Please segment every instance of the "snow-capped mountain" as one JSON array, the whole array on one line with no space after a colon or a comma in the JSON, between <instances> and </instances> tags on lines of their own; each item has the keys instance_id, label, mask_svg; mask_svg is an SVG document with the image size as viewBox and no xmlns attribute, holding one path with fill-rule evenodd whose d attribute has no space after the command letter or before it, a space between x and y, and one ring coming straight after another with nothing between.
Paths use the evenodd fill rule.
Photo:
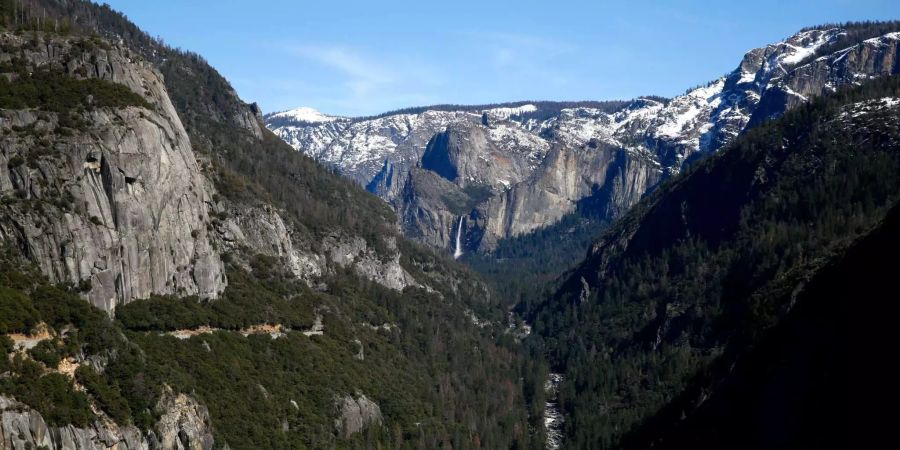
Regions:
<instances>
[{"instance_id":1,"label":"snow-capped mountain","mask_svg":"<svg viewBox=\"0 0 900 450\"><path fill-rule=\"evenodd\" d=\"M539 159L549 146L548 142L525 128L524 124L511 119L536 110L535 105L524 105L516 108L503 107L481 111L445 111L427 110L421 113L392 115L366 120L356 120L324 115L310 108L302 108L266 116L266 122L280 137L293 146L320 161L337 168L345 175L365 185L369 183L387 161L394 165L415 165L432 137L450 127L463 127L480 124L484 115L490 120L502 121L503 125L490 134L489 139L504 149L516 152L526 147Z\"/></svg>"},{"instance_id":2,"label":"snow-capped mountain","mask_svg":"<svg viewBox=\"0 0 900 450\"><path fill-rule=\"evenodd\" d=\"M466 250L489 249L501 238L521 234L552 223L573 210L577 202L590 196L601 214L613 219L625 211L661 180L680 171L692 157L719 149L748 127L811 98L863 80L900 71L896 56L900 33L894 32L853 41L854 31L845 27L820 27L801 31L785 40L746 52L735 71L672 99L653 97L600 104L568 105L540 102L481 107L433 108L366 119L338 118L304 108L266 116L268 126L288 143L360 183L396 207L406 233L430 244L455 251L457 233L462 226Z\"/></svg>"},{"instance_id":3,"label":"snow-capped mountain","mask_svg":"<svg viewBox=\"0 0 900 450\"><path fill-rule=\"evenodd\" d=\"M324 114L317 110L307 107L301 107L290 110L276 113L269 115L270 120L274 121L283 120L287 122L294 123L319 124L341 120L341 118L336 116L331 116Z\"/></svg>"}]
</instances>

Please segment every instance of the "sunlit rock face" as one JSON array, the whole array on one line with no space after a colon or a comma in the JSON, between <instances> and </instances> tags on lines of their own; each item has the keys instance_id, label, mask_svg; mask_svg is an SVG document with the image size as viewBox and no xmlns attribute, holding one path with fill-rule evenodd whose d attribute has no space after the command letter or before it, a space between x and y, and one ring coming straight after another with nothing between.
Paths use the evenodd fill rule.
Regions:
<instances>
[{"instance_id":1,"label":"sunlit rock face","mask_svg":"<svg viewBox=\"0 0 900 450\"><path fill-rule=\"evenodd\" d=\"M66 128L58 113L30 110L0 110L0 126L3 130L0 178L0 194L41 207L23 208L10 205L0 210L0 239L22 249L52 281L79 284L94 305L111 313L117 305L155 294L172 294L216 297L226 285L223 263L210 242L208 206L214 191L198 165L187 134L174 109L158 72L122 47L104 44L85 50L77 46L79 38L46 37L39 46L27 46L24 38L9 34L2 36L5 51L0 56L0 61L20 56L29 70L54 70L75 78L96 78L123 85L143 99L147 105L90 108L80 113L81 128ZM38 153L35 146L48 145L47 152ZM41 130L36 133L16 131L25 129ZM16 164L24 158L28 164Z\"/></svg>"},{"instance_id":2,"label":"sunlit rock face","mask_svg":"<svg viewBox=\"0 0 900 450\"><path fill-rule=\"evenodd\" d=\"M610 104L569 105L545 102L457 109L437 108L358 119L329 116L306 107L266 116L267 126L293 147L340 171L394 206L406 235L454 254L460 217L465 217L462 242L466 251L489 250L501 239L522 234L554 223L586 200L600 217L614 220L662 180L680 172L692 159L723 147L746 128L817 96L876 76L898 73L896 51L900 33L890 33L842 48L833 48L846 33L846 29L826 27L805 30L780 42L748 51L732 73L671 99L651 97Z\"/></svg>"}]
</instances>

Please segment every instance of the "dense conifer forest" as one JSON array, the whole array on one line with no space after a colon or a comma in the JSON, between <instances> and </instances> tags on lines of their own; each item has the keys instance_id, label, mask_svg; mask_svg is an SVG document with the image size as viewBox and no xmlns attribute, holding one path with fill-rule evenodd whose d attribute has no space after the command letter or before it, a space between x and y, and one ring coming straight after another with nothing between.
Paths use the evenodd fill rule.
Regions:
<instances>
[{"instance_id":1,"label":"dense conifer forest","mask_svg":"<svg viewBox=\"0 0 900 450\"><path fill-rule=\"evenodd\" d=\"M617 446L623 436L660 411L691 383L717 365L726 365L765 336L792 311L798 289L853 242L876 227L899 198L900 126L895 110L883 107L881 99L900 95L900 78L890 77L815 100L753 130L724 149L658 189L597 240L585 262L565 276L554 296L530 310L537 337L529 342L537 353L547 355L553 368L568 375L560 390L560 400L569 417L565 429L573 448Z\"/></svg>"},{"instance_id":2,"label":"dense conifer forest","mask_svg":"<svg viewBox=\"0 0 900 450\"><path fill-rule=\"evenodd\" d=\"M308 242L310 252L325 254L325 239L339 233L360 237L382 262L392 259L420 283L393 290L346 267L325 273L315 284L297 278L281 259L269 255L222 251L228 287L215 299L189 295L156 295L119 306L109 315L83 300L89 284L51 282L34 263L32 250L0 242L0 344L8 358L0 358L0 394L29 406L53 426L91 427L99 417L152 432L162 414L158 405L167 390L191 395L209 410L217 448L546 449L546 383L551 372L562 376L556 399L563 414L563 448L817 448L846 444L854 401L845 389L857 342L877 347L890 340L875 330L857 332L858 320L884 325L900 206L900 116L892 105L900 95L900 76L879 78L820 97L745 132L721 151L704 157L660 185L614 224L601 218L589 197L556 224L503 241L489 254L467 254L459 261L401 237L395 214L383 201L294 149L260 125L258 107L243 103L226 80L198 54L174 48L146 34L111 7L80 0L1 0L0 31L28 39L35 47L48 38L67 37L85 54L122 44L160 72L204 174L215 188L214 203L225 202L238 208L273 208L281 211L297 242ZM30 71L14 56L0 67L0 108L56 118L59 136L22 126L13 131L34 134L39 144L25 157L10 158L3 170L40 169L37 160L54 155L54 140L91 132L84 115L94 109L154 108L139 95L120 84L57 71ZM336 431L339 398L363 393L378 404L384 419L348 436ZM525 118L544 119L565 108L587 107L616 112L625 102L521 102L473 106L444 105L404 109L384 114L537 105ZM808 58L899 28L898 21L843 24L850 31ZM45 207L21 193L0 196L0 213ZM42 337L32 348L17 347L11 337ZM71 199L61 197L46 208L70 205ZM216 213L210 228L220 225L228 213ZM861 387L872 398L879 393L874 385ZM70 361L80 362L70 374L64 370Z\"/></svg>"}]
</instances>

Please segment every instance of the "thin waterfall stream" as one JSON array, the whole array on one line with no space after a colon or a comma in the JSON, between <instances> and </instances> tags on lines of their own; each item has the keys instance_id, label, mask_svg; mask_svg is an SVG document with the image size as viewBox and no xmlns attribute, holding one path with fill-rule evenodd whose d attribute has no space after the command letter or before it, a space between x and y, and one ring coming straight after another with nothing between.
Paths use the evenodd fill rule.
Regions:
<instances>
[{"instance_id":1,"label":"thin waterfall stream","mask_svg":"<svg viewBox=\"0 0 900 450\"><path fill-rule=\"evenodd\" d=\"M462 246L462 237L463 221L464 217L460 215L457 231L456 238L456 242L454 254L454 258L457 259L463 255Z\"/></svg>"}]
</instances>

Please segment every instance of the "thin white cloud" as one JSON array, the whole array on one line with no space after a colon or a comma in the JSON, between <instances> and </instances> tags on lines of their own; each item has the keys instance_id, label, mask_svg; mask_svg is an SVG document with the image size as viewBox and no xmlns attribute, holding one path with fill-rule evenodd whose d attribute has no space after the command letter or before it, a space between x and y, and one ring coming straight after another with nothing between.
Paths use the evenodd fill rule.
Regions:
<instances>
[{"instance_id":1,"label":"thin white cloud","mask_svg":"<svg viewBox=\"0 0 900 450\"><path fill-rule=\"evenodd\" d=\"M379 63L368 60L352 50L344 47L324 45L304 45L290 48L291 53L310 60L337 71L346 78L345 84L356 96L366 96L376 89L397 82L399 77L397 73Z\"/></svg>"},{"instance_id":2,"label":"thin white cloud","mask_svg":"<svg viewBox=\"0 0 900 450\"><path fill-rule=\"evenodd\" d=\"M429 92L442 83L437 71L421 61L389 55L372 56L357 49L344 46L327 44L285 46L283 50L290 55L304 59L306 63L316 64L323 70L332 72L335 78L335 84L324 86L322 91L313 93L315 97L308 100L352 113L370 113L405 100L414 104L427 101L432 98Z\"/></svg>"},{"instance_id":3,"label":"thin white cloud","mask_svg":"<svg viewBox=\"0 0 900 450\"><path fill-rule=\"evenodd\" d=\"M460 33L464 38L474 44L474 48L486 56L491 67L502 76L531 77L537 82L559 85L568 83L573 76L557 68L567 66L559 60L579 58L579 48L567 42L552 38L524 33L489 31L468 31Z\"/></svg>"},{"instance_id":4,"label":"thin white cloud","mask_svg":"<svg viewBox=\"0 0 900 450\"><path fill-rule=\"evenodd\" d=\"M259 80L271 90L281 91L281 99L273 109L282 109L300 106L312 106L325 112L348 115L367 115L408 106L463 102L472 98L490 98L492 92L508 88L516 96L529 97L529 93L545 87L564 89L583 76L566 69L566 60L576 60L583 55L579 48L559 39L521 33L480 32L453 32L445 36L458 38L456 51L444 59L432 54L416 56L400 48L378 49L329 43L271 43L268 48L284 56L286 66L302 69L282 79Z\"/></svg>"}]
</instances>

